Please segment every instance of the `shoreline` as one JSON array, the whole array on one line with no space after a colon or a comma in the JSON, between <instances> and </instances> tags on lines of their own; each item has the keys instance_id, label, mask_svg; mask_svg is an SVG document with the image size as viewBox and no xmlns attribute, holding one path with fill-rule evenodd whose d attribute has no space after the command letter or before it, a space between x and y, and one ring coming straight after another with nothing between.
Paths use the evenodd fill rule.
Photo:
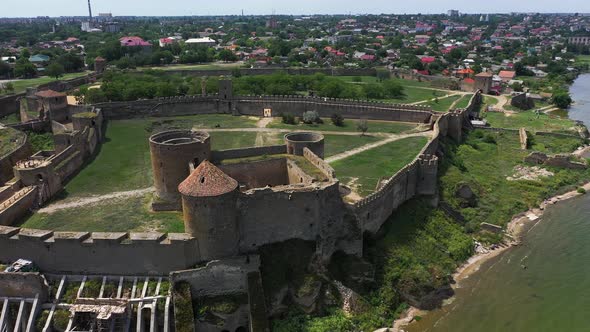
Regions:
<instances>
[{"instance_id":1,"label":"shoreline","mask_svg":"<svg viewBox=\"0 0 590 332\"><path fill-rule=\"evenodd\" d=\"M551 197L543 201L537 208L533 208L519 214L515 215L507 225L505 232L506 236L509 240L506 244L495 249L483 248L484 250L473 255L457 268L452 277L455 282L451 285L452 289L458 288L460 281L464 280L476 273L483 264L496 257L504 253L510 249L521 244L522 239L524 232L528 227L540 222L546 208L560 202L584 195L580 193L576 189L562 194ZM394 321L391 331L396 332L404 332L403 328L407 326L413 322L416 316L421 316L431 312L427 310L422 310L415 307L410 307L401 314L399 318ZM590 182L580 186L590 193ZM590 149L589 146L583 150Z\"/></svg>"}]
</instances>

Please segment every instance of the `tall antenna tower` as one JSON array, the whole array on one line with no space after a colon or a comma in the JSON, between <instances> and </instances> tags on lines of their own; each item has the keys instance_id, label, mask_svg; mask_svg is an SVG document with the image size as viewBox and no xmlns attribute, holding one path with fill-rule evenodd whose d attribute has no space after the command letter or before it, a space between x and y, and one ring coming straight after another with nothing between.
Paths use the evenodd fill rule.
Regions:
<instances>
[{"instance_id":1,"label":"tall antenna tower","mask_svg":"<svg viewBox=\"0 0 590 332\"><path fill-rule=\"evenodd\" d=\"M89 16L89 22L92 22L92 15L91 2L92 1L88 0L88 4Z\"/></svg>"}]
</instances>

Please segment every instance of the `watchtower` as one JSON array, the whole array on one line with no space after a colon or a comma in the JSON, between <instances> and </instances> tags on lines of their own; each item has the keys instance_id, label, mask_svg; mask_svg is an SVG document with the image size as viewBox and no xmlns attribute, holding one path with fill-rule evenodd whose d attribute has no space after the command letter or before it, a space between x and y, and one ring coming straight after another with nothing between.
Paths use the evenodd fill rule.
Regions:
<instances>
[{"instance_id":1,"label":"watchtower","mask_svg":"<svg viewBox=\"0 0 590 332\"><path fill-rule=\"evenodd\" d=\"M198 243L201 259L206 260L233 256L238 253L239 236L237 203L238 195L238 182L226 174L208 161L204 161L177 187L182 196L182 203L185 232L195 237Z\"/></svg>"},{"instance_id":2,"label":"watchtower","mask_svg":"<svg viewBox=\"0 0 590 332\"><path fill-rule=\"evenodd\" d=\"M189 176L191 170L197 167L201 162L210 158L211 151L210 144L210 137L208 133L204 132L185 130L173 130L159 133L151 136L149 140L154 182L156 190L156 199L152 207L156 210L180 210L181 206L180 194L178 192L178 185Z\"/></svg>"}]
</instances>

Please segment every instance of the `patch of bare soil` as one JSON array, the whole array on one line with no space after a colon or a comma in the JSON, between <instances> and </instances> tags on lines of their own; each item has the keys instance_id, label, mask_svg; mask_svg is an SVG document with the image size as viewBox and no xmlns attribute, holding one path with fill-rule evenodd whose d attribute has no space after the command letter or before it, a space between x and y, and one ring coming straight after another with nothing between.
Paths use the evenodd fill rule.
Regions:
<instances>
[{"instance_id":1,"label":"patch of bare soil","mask_svg":"<svg viewBox=\"0 0 590 332\"><path fill-rule=\"evenodd\" d=\"M554 175L554 173L549 171L546 169L536 166L531 167L522 165L518 165L514 167L514 174L506 178L508 181L531 180L535 181L539 180L544 177L550 177Z\"/></svg>"}]
</instances>

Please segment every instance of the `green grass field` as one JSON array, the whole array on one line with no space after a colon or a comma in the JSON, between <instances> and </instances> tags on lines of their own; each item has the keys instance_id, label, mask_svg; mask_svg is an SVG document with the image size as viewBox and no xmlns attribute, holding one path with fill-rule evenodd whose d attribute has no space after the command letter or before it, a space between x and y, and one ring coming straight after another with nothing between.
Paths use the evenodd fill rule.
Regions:
<instances>
[{"instance_id":1,"label":"green grass field","mask_svg":"<svg viewBox=\"0 0 590 332\"><path fill-rule=\"evenodd\" d=\"M36 87L40 85L56 81L56 79L54 78L44 76L39 78L29 79L22 79L16 80L11 82L15 89L14 93L20 93L25 91L29 87ZM75 78L87 75L89 72L84 72L82 73L72 73L66 74L58 80L66 80ZM4 93L0 92L0 96Z\"/></svg>"},{"instance_id":2,"label":"green grass field","mask_svg":"<svg viewBox=\"0 0 590 332\"><path fill-rule=\"evenodd\" d=\"M464 144L457 146L453 145L445 146L445 156L439 172L443 199L458 209L469 221L470 225L467 229L477 229L482 221L502 225L510 221L513 215L524 211L531 207L536 206L544 199L554 195L559 188L565 191L575 189L577 183L581 180L590 178L590 170L571 170L547 167L555 176L537 181L507 181L507 177L513 175L515 166L523 163L523 158L532 151L541 151L549 153L560 153L571 152L581 143L581 139L538 136L532 136L532 146L529 151L521 150L517 133L502 132L498 133L481 130L476 130L469 134ZM476 207L461 207L459 199L455 195L456 188L463 183L468 184L476 195L478 199Z\"/></svg>"},{"instance_id":3,"label":"green grass field","mask_svg":"<svg viewBox=\"0 0 590 332\"><path fill-rule=\"evenodd\" d=\"M368 135L360 136L339 135L335 135L325 134L325 141L324 154L326 158L331 156L345 152L352 149L378 141L384 139L381 137L377 137Z\"/></svg>"},{"instance_id":4,"label":"green grass field","mask_svg":"<svg viewBox=\"0 0 590 332\"><path fill-rule=\"evenodd\" d=\"M467 107L469 104L469 102L473 96L473 94L468 94L461 97L461 98L457 103L455 106L455 108L459 109L463 109Z\"/></svg>"},{"instance_id":5,"label":"green grass field","mask_svg":"<svg viewBox=\"0 0 590 332\"><path fill-rule=\"evenodd\" d=\"M586 64L590 64L590 55L580 55L576 56L576 63Z\"/></svg>"},{"instance_id":6,"label":"green grass field","mask_svg":"<svg viewBox=\"0 0 590 332\"><path fill-rule=\"evenodd\" d=\"M1 118L0 119L0 123L5 124L11 124L20 123L20 118L19 114L15 113L14 113Z\"/></svg>"},{"instance_id":7,"label":"green grass field","mask_svg":"<svg viewBox=\"0 0 590 332\"><path fill-rule=\"evenodd\" d=\"M335 126L329 118L323 118L324 124L311 124L300 123L296 125L284 124L280 118L275 118L266 128L276 128L294 130L330 131L339 132L356 132L358 120L348 119L344 119L344 126ZM368 125L368 132L373 133L399 133L412 130L417 126L414 124L387 121L367 121Z\"/></svg>"},{"instance_id":8,"label":"green grass field","mask_svg":"<svg viewBox=\"0 0 590 332\"><path fill-rule=\"evenodd\" d=\"M423 137L410 137L393 142L352 156L348 158L337 161L330 165L336 170L336 175L344 184L348 184L352 182L352 186L360 196L366 196L374 191L375 187L380 179L384 177L390 177L403 167L414 159L427 142L427 138Z\"/></svg>"},{"instance_id":9,"label":"green grass field","mask_svg":"<svg viewBox=\"0 0 590 332\"><path fill-rule=\"evenodd\" d=\"M447 112L454 102L460 99L462 97L459 95L455 95L444 98L438 98L438 100L429 100L429 101L425 103L421 103L420 105L430 106L434 111L439 112Z\"/></svg>"},{"instance_id":10,"label":"green grass field","mask_svg":"<svg viewBox=\"0 0 590 332\"><path fill-rule=\"evenodd\" d=\"M36 213L26 220L20 227L61 231L84 231L107 232L125 232L130 231L145 232L149 231L172 232L184 232L182 213L178 212L163 212L153 213L149 211L149 205L151 198L151 194L139 197L104 201L100 203L74 208L60 210L50 214Z\"/></svg>"},{"instance_id":11,"label":"green grass field","mask_svg":"<svg viewBox=\"0 0 590 332\"><path fill-rule=\"evenodd\" d=\"M9 127L5 127L7 128L0 129L0 156L4 156L6 154L11 152L18 146L17 142L18 138L24 137L23 133Z\"/></svg>"},{"instance_id":12,"label":"green grass field","mask_svg":"<svg viewBox=\"0 0 590 332\"><path fill-rule=\"evenodd\" d=\"M518 129L522 127L532 131L553 131L575 133L573 129L575 122L571 120L541 113L538 115L532 110L528 111L523 111L506 116L506 114L497 112L484 112L484 117L492 127Z\"/></svg>"}]
</instances>

